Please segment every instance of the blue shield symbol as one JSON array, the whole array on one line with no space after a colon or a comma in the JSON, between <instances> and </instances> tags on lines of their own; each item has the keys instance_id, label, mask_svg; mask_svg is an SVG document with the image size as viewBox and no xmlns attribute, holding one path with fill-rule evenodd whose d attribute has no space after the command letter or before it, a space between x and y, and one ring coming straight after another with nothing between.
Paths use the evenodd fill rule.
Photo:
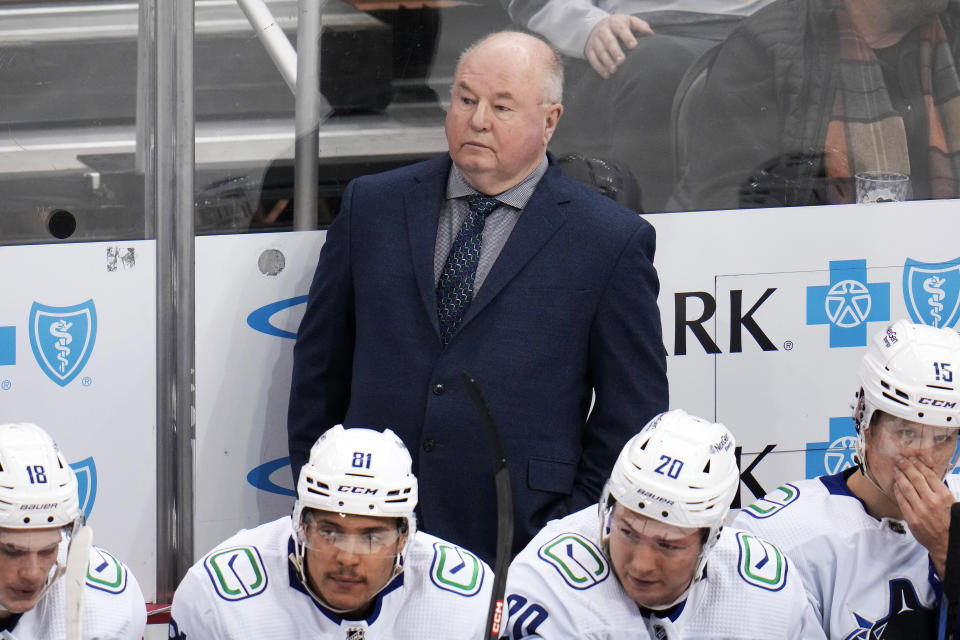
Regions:
<instances>
[{"instance_id":1,"label":"blue shield symbol","mask_svg":"<svg viewBox=\"0 0 960 640\"><path fill-rule=\"evenodd\" d=\"M906 306L913 321L935 327L954 327L960 319L960 258L948 262L938 263L925 263L906 258L903 275L903 293Z\"/></svg>"},{"instance_id":2,"label":"blue shield symbol","mask_svg":"<svg viewBox=\"0 0 960 640\"><path fill-rule=\"evenodd\" d=\"M79 505L86 519L89 520L96 499L97 487L97 471L93 457L89 457L76 463L70 463L70 466L74 471L78 481L78 487Z\"/></svg>"},{"instance_id":3,"label":"blue shield symbol","mask_svg":"<svg viewBox=\"0 0 960 640\"><path fill-rule=\"evenodd\" d=\"M73 380L84 367L90 356L94 346L97 328L96 310L92 299L78 305L67 307L53 307L34 302L30 310L29 331L31 346L36 360L46 375L60 386L65 386Z\"/></svg>"}]
</instances>

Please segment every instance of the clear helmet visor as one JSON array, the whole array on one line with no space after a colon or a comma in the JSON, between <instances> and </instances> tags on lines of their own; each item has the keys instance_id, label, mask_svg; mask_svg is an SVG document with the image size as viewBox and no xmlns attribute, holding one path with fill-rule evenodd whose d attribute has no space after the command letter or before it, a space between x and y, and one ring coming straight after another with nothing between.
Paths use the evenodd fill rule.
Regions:
<instances>
[{"instance_id":1,"label":"clear helmet visor","mask_svg":"<svg viewBox=\"0 0 960 640\"><path fill-rule=\"evenodd\" d=\"M20 612L32 606L30 600L34 605L65 571L68 549L77 525L76 523L64 527L44 528L0 528L0 564L4 565L3 575L18 575L17 590L7 590L8 585L0 585L0 611Z\"/></svg>"},{"instance_id":2,"label":"clear helmet visor","mask_svg":"<svg viewBox=\"0 0 960 640\"><path fill-rule=\"evenodd\" d=\"M296 533L298 540L305 548L322 552L340 551L367 556L395 556L399 551L398 543L403 534L396 518L367 518L366 526L356 528L348 525L349 516L345 514L338 514L344 521L342 526L329 518L317 518L314 512L305 510L296 527ZM372 520L383 520L382 524L368 522Z\"/></svg>"},{"instance_id":3,"label":"clear helmet visor","mask_svg":"<svg viewBox=\"0 0 960 640\"><path fill-rule=\"evenodd\" d=\"M960 444L960 429L929 425L890 416L882 416L870 429L867 436L868 454L875 453L892 458L900 456L921 459L935 472L944 476L956 466Z\"/></svg>"},{"instance_id":4,"label":"clear helmet visor","mask_svg":"<svg viewBox=\"0 0 960 640\"><path fill-rule=\"evenodd\" d=\"M688 528L667 524L647 517L634 515L626 516L622 510L615 515L611 513L608 526L610 535L619 537L623 542L632 546L636 546L648 541L667 543L672 545L688 539L701 530L697 528Z\"/></svg>"}]
</instances>

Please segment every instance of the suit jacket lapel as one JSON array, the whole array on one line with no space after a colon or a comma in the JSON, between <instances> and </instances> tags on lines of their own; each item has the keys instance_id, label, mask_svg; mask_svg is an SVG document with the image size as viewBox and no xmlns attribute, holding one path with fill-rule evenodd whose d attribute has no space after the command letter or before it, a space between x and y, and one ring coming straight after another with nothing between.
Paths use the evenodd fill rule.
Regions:
<instances>
[{"instance_id":1,"label":"suit jacket lapel","mask_svg":"<svg viewBox=\"0 0 960 640\"><path fill-rule=\"evenodd\" d=\"M434 279L434 255L439 214L446 191L446 183L451 162L448 155L423 165L423 170L414 176L414 187L404 194L404 204L414 272L425 310L439 339L439 323L437 315L436 287Z\"/></svg>"},{"instance_id":2,"label":"suit jacket lapel","mask_svg":"<svg viewBox=\"0 0 960 640\"><path fill-rule=\"evenodd\" d=\"M465 315L460 329L484 309L539 251L562 225L566 215L560 206L570 200L558 178L561 174L559 168L551 164L519 218L506 243Z\"/></svg>"}]
</instances>

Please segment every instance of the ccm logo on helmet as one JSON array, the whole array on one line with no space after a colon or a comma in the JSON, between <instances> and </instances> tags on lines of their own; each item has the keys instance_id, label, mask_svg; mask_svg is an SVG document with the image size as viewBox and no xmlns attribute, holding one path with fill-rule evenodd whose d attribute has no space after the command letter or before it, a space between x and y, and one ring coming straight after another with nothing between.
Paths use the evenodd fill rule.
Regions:
<instances>
[{"instance_id":1,"label":"ccm logo on helmet","mask_svg":"<svg viewBox=\"0 0 960 640\"><path fill-rule=\"evenodd\" d=\"M338 487L338 491L348 493L370 495L376 495L378 491L377 489L372 489L365 487L345 485L341 485Z\"/></svg>"},{"instance_id":2,"label":"ccm logo on helmet","mask_svg":"<svg viewBox=\"0 0 960 640\"><path fill-rule=\"evenodd\" d=\"M24 505L20 505L20 510L43 510L55 508L57 505L57 503L49 503L47 504L38 504Z\"/></svg>"},{"instance_id":3,"label":"ccm logo on helmet","mask_svg":"<svg viewBox=\"0 0 960 640\"><path fill-rule=\"evenodd\" d=\"M956 402L950 402L942 400L923 397L919 398L919 404L928 405L935 407L954 408L958 407Z\"/></svg>"}]
</instances>

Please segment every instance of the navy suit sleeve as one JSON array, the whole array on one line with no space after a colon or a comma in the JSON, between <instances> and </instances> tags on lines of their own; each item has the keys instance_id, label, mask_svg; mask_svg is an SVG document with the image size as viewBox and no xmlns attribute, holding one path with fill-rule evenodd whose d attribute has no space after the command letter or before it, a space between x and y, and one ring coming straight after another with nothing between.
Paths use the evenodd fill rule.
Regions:
<instances>
[{"instance_id":1,"label":"navy suit sleeve","mask_svg":"<svg viewBox=\"0 0 960 640\"><path fill-rule=\"evenodd\" d=\"M583 436L580 466L570 505L572 512L597 501L623 445L655 415L668 409L668 385L666 371L666 354L662 339L660 315L657 303L659 284L653 261L656 241L654 228L644 221L621 254L606 287L591 330L589 363L595 399Z\"/></svg>"},{"instance_id":2,"label":"navy suit sleeve","mask_svg":"<svg viewBox=\"0 0 960 640\"><path fill-rule=\"evenodd\" d=\"M351 264L351 206L356 185L354 180L346 189L339 214L327 233L310 289L306 311L300 325L293 353L293 369L288 414L288 442L295 486L301 468L308 459L311 446L326 429L343 422L349 404L355 334L354 311L354 294Z\"/></svg>"}]
</instances>

